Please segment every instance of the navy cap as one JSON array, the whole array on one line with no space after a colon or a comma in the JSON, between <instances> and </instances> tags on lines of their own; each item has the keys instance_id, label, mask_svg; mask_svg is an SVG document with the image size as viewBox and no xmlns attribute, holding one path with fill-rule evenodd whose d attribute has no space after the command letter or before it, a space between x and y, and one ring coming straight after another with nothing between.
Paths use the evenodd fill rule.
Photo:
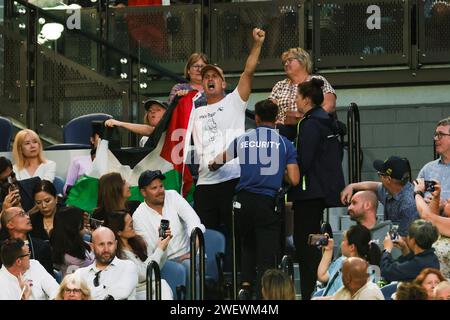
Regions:
<instances>
[{"instance_id":1,"label":"navy cap","mask_svg":"<svg viewBox=\"0 0 450 320\"><path fill-rule=\"evenodd\" d=\"M147 171L142 172L138 180L138 185L140 189L142 189L149 185L153 180L158 178L159 179L163 180L166 178L165 177L161 172L160 170L154 170L156 171L149 170L145 170Z\"/></svg>"},{"instance_id":2,"label":"navy cap","mask_svg":"<svg viewBox=\"0 0 450 320\"><path fill-rule=\"evenodd\" d=\"M385 160L375 160L373 163L373 167L379 172L392 178L399 180L410 179L410 166L409 161L405 158L401 158L396 156L392 156Z\"/></svg>"},{"instance_id":3,"label":"navy cap","mask_svg":"<svg viewBox=\"0 0 450 320\"><path fill-rule=\"evenodd\" d=\"M168 104L167 102L163 102L159 100L153 99L148 99L143 102L145 110L148 111L150 107L151 106L155 104L159 105L167 110L168 108Z\"/></svg>"}]
</instances>

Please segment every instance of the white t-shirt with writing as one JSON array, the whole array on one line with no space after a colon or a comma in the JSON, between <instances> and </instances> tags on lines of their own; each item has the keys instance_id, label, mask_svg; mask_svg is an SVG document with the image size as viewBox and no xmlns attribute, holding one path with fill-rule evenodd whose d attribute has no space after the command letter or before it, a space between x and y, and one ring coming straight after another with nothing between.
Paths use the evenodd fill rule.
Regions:
<instances>
[{"instance_id":1,"label":"white t-shirt with writing","mask_svg":"<svg viewBox=\"0 0 450 320\"><path fill-rule=\"evenodd\" d=\"M209 104L195 109L194 120L193 136L195 148L199 163L199 176L197 184L200 185L214 184L240 177L240 167L237 159L228 162L219 169L213 172L208 169L208 163L212 160L219 154L226 150L232 141L241 135L245 132L245 111L248 103L242 100L236 87L234 91L218 102L213 104Z\"/></svg>"}]
</instances>

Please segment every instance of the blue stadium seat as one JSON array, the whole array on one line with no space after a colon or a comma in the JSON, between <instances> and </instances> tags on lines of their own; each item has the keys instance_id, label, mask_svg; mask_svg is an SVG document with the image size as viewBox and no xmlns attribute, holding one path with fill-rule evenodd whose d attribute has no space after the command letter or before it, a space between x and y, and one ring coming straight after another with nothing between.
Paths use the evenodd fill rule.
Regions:
<instances>
[{"instance_id":1,"label":"blue stadium seat","mask_svg":"<svg viewBox=\"0 0 450 320\"><path fill-rule=\"evenodd\" d=\"M64 194L63 189L65 184L65 180L62 178L58 176L55 176L53 183L57 192L57 195L62 195Z\"/></svg>"},{"instance_id":2,"label":"blue stadium seat","mask_svg":"<svg viewBox=\"0 0 450 320\"><path fill-rule=\"evenodd\" d=\"M187 280L186 268L181 264L173 261L167 260L164 265L164 266L161 270L161 278L166 280L170 287L173 293L174 299L184 299L184 296L177 296L180 289L186 291L186 278Z\"/></svg>"},{"instance_id":3,"label":"blue stadium seat","mask_svg":"<svg viewBox=\"0 0 450 320\"><path fill-rule=\"evenodd\" d=\"M213 279L216 283L219 279L219 274L222 266L216 264L216 258L217 254L225 254L225 243L226 245L225 236L221 232L214 230L210 229L206 229L204 234L205 246L206 260L205 267L206 279Z\"/></svg>"},{"instance_id":4,"label":"blue stadium seat","mask_svg":"<svg viewBox=\"0 0 450 320\"><path fill-rule=\"evenodd\" d=\"M381 288L381 290L386 301L387 300L392 300L391 296L397 291L397 288L398 282L393 282Z\"/></svg>"},{"instance_id":5,"label":"blue stadium seat","mask_svg":"<svg viewBox=\"0 0 450 320\"><path fill-rule=\"evenodd\" d=\"M110 114L98 113L85 115L75 118L70 121L64 126L63 133L64 143L70 143L85 144L90 145L90 138L92 134L92 121L103 121L112 118Z\"/></svg>"},{"instance_id":6,"label":"blue stadium seat","mask_svg":"<svg viewBox=\"0 0 450 320\"><path fill-rule=\"evenodd\" d=\"M5 152L10 151L10 144L12 136L12 129L13 127L11 122L8 118L0 117L0 152Z\"/></svg>"}]
</instances>

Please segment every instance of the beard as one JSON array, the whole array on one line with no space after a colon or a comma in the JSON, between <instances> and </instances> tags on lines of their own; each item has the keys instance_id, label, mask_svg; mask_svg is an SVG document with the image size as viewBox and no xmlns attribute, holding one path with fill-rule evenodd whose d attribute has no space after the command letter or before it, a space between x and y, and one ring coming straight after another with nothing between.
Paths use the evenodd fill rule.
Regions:
<instances>
[{"instance_id":1,"label":"beard","mask_svg":"<svg viewBox=\"0 0 450 320\"><path fill-rule=\"evenodd\" d=\"M112 252L108 254L99 254L96 252L94 252L96 261L102 265L108 265L111 263L115 256L115 252Z\"/></svg>"}]
</instances>

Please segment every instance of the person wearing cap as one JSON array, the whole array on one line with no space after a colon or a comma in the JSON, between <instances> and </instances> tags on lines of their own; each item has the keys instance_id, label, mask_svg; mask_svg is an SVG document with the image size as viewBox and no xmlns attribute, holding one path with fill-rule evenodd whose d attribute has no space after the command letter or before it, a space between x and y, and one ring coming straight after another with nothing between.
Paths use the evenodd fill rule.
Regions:
<instances>
[{"instance_id":1,"label":"person wearing cap","mask_svg":"<svg viewBox=\"0 0 450 320\"><path fill-rule=\"evenodd\" d=\"M147 99L143 104L146 112L144 116L144 124L138 124L120 121L115 119L109 119L105 121L105 126L110 127L121 127L126 129L136 134L143 136L139 142L139 146L143 147L148 139L148 138L153 132L155 128L158 124L168 108L168 104L164 102L154 99Z\"/></svg>"},{"instance_id":2,"label":"person wearing cap","mask_svg":"<svg viewBox=\"0 0 450 320\"><path fill-rule=\"evenodd\" d=\"M144 202L140 204L133 215L133 222L136 233L142 236L147 244L148 255L152 255L155 250L159 237L159 228L161 223L161 219L169 220L172 238L168 245L166 252L168 260L175 260L179 262L189 259L190 243L190 235L193 229L198 227L204 232L205 228L196 213L185 199L178 193L174 190L165 190L163 183L165 176L158 170L155 171L147 170L142 172L138 180L138 184L140 191L144 198Z\"/></svg>"},{"instance_id":3,"label":"person wearing cap","mask_svg":"<svg viewBox=\"0 0 450 320\"><path fill-rule=\"evenodd\" d=\"M381 182L367 181L356 183L352 183L345 187L341 193L341 200L343 204L349 205L354 192L364 190L371 190L377 193L377 198L384 206L384 220L390 220L395 224L399 225L398 233L403 237L407 237L409 224L419 217L414 198L414 187L410 181L410 168L409 161L405 158L401 158L396 156L392 156L385 160L375 160L372 165L377 171Z\"/></svg>"},{"instance_id":4,"label":"person wearing cap","mask_svg":"<svg viewBox=\"0 0 450 320\"><path fill-rule=\"evenodd\" d=\"M245 112L251 91L253 77L265 37L265 32L257 27L252 30L253 44L244 69L237 86L232 93L225 95L226 82L222 69L217 66L209 64L202 68L202 82L208 105L194 109L193 138L199 165L199 174L194 197L194 208L207 228L222 230L224 224L228 233L231 229L232 198L240 175L239 165L236 159L227 163L215 171L209 171L208 166L209 162L226 149L232 141L245 132Z\"/></svg>"}]
</instances>

